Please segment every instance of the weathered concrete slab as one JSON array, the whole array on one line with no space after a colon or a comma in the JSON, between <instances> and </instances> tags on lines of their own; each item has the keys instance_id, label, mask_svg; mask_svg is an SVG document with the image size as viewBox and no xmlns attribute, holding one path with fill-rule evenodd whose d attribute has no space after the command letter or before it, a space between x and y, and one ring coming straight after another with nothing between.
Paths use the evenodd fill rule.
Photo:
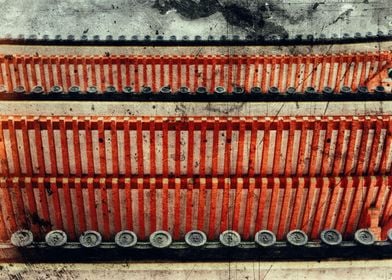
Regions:
<instances>
[{"instance_id":1,"label":"weathered concrete slab","mask_svg":"<svg viewBox=\"0 0 392 280\"><path fill-rule=\"evenodd\" d=\"M70 34L80 38L83 34L90 37L97 35L104 37L111 35L115 37L122 35L129 37L136 35L143 36L148 35L154 37L158 35L168 36L175 35L179 37L186 36L192 37L199 35L206 39L208 35L216 36L228 35L253 36L264 36L274 34L284 37L293 37L297 34L311 34L318 38L320 34L325 34L329 37L336 33L341 38L345 32L353 36L357 31L364 35L368 32L376 34L380 31L387 33L392 27L391 5L389 0L329 0L325 1L311 0L259 0L255 1L237 0L115 0L108 1L90 0L55 1L40 0L0 0L0 5L2 12L0 16L0 38L10 33L14 38L21 34L28 36L32 34L39 36L48 35L52 38L56 35L66 36Z\"/></svg>"}]
</instances>

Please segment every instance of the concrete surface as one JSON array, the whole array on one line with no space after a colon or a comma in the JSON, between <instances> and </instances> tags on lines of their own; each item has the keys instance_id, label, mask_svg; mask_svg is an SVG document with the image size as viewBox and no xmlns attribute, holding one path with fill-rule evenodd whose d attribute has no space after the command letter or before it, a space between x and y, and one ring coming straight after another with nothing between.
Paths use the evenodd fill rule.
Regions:
<instances>
[{"instance_id":1,"label":"concrete surface","mask_svg":"<svg viewBox=\"0 0 392 280\"><path fill-rule=\"evenodd\" d=\"M108 35L116 37L123 35L127 36L138 35L142 37L146 35L155 36L159 35L168 36L175 35L179 37L186 35L193 37L199 34L205 38L209 35L218 36L224 35L257 36L276 34L282 37L293 37L297 34L311 34L317 37L322 33L330 36L335 33L342 37L345 32L353 35L357 32L364 34L371 31L375 34L379 31L386 33L392 29L392 21L390 0L258 0L254 1L242 0L115 0L108 1L95 0L0 0L0 8L2 12L0 16L0 38L10 33L13 38L21 34L28 36L33 34L39 36L48 35L52 37L56 35L66 36L70 34L79 38L84 35L91 37L97 34L104 38Z\"/></svg>"},{"instance_id":2,"label":"concrete surface","mask_svg":"<svg viewBox=\"0 0 392 280\"><path fill-rule=\"evenodd\" d=\"M74 280L78 279L91 280L115 279L120 280L130 279L135 280L149 279L170 280L174 279L183 280L205 280L230 280L234 279L253 280L267 280L282 279L289 280L312 279L325 280L345 279L349 280L374 279L392 280L392 260L385 261L354 261L332 262L238 262L212 263L145 263L89 264L0 264L0 279L9 280L49 280L53 279Z\"/></svg>"}]
</instances>

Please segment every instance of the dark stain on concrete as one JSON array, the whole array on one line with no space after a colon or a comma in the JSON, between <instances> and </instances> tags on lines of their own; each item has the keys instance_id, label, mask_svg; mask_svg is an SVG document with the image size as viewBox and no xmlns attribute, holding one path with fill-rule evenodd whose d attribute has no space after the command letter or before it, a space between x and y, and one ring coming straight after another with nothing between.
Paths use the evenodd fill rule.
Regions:
<instances>
[{"instance_id":1,"label":"dark stain on concrete","mask_svg":"<svg viewBox=\"0 0 392 280\"><path fill-rule=\"evenodd\" d=\"M161 14L166 14L169 10L174 10L186 19L193 20L211 16L218 12L221 12L228 24L239 27L247 31L248 35L253 37L266 36L274 34L284 38L288 37L288 33L283 26L267 20L271 15L271 13L277 13L284 14L293 21L302 20L302 18L290 18L289 13L277 5L265 3L258 3L256 7L250 7L243 1L234 2L232 1L204 0L197 1L191 0L185 0L181 1L173 0L157 0L153 6L153 7L159 10Z\"/></svg>"}]
</instances>

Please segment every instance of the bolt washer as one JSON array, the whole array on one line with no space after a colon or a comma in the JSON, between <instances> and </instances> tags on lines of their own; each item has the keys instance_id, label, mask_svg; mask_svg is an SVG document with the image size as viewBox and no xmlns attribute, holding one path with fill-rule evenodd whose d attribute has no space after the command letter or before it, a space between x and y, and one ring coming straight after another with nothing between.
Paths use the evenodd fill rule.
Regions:
<instances>
[{"instance_id":1,"label":"bolt washer","mask_svg":"<svg viewBox=\"0 0 392 280\"><path fill-rule=\"evenodd\" d=\"M43 94L44 92L44 88L42 86L38 85L36 86L32 89L32 93L37 94Z\"/></svg>"},{"instance_id":2,"label":"bolt washer","mask_svg":"<svg viewBox=\"0 0 392 280\"><path fill-rule=\"evenodd\" d=\"M152 246L158 248L165 248L170 246L172 242L172 238L169 232L161 230L157 231L156 231L150 235L149 239Z\"/></svg>"},{"instance_id":3,"label":"bolt washer","mask_svg":"<svg viewBox=\"0 0 392 280\"><path fill-rule=\"evenodd\" d=\"M374 235L370 230L366 229L360 229L356 231L354 237L355 241L362 245L370 245L374 244L375 240L375 236Z\"/></svg>"},{"instance_id":4,"label":"bolt washer","mask_svg":"<svg viewBox=\"0 0 392 280\"><path fill-rule=\"evenodd\" d=\"M91 248L96 247L100 245L102 241L102 237L100 233L96 231L90 230L84 232L83 233L80 237L79 240L82 246L86 248Z\"/></svg>"},{"instance_id":5,"label":"bolt washer","mask_svg":"<svg viewBox=\"0 0 392 280\"><path fill-rule=\"evenodd\" d=\"M50 92L55 94L60 93L64 92L63 91L62 87L60 86L54 85L56 86L53 86L50 90Z\"/></svg>"},{"instance_id":6,"label":"bolt washer","mask_svg":"<svg viewBox=\"0 0 392 280\"><path fill-rule=\"evenodd\" d=\"M241 241L241 239L240 234L235 231L231 230L227 230L223 232L222 232L219 237L220 242L225 246L230 247L235 247L239 245Z\"/></svg>"},{"instance_id":7,"label":"bolt washer","mask_svg":"<svg viewBox=\"0 0 392 280\"><path fill-rule=\"evenodd\" d=\"M392 242L392 228L388 230L387 234L388 240Z\"/></svg>"},{"instance_id":8,"label":"bolt washer","mask_svg":"<svg viewBox=\"0 0 392 280\"><path fill-rule=\"evenodd\" d=\"M259 230L255 235L255 242L260 246L264 247L268 247L274 245L276 242L276 237L274 233L268 230Z\"/></svg>"},{"instance_id":9,"label":"bolt washer","mask_svg":"<svg viewBox=\"0 0 392 280\"><path fill-rule=\"evenodd\" d=\"M326 244L331 246L338 245L342 242L342 236L340 232L336 230L332 229L326 229L321 232L320 237L321 241Z\"/></svg>"},{"instance_id":10,"label":"bolt washer","mask_svg":"<svg viewBox=\"0 0 392 280\"><path fill-rule=\"evenodd\" d=\"M119 246L124 248L133 247L137 242L137 238L136 234L132 231L127 230L123 230L123 231L118 232L115 237L115 243Z\"/></svg>"},{"instance_id":11,"label":"bolt washer","mask_svg":"<svg viewBox=\"0 0 392 280\"><path fill-rule=\"evenodd\" d=\"M189 246L196 247L200 247L206 244L207 240L207 237L205 233L201 231L197 230L191 230L193 231L189 231L185 236L185 241Z\"/></svg>"},{"instance_id":12,"label":"bolt washer","mask_svg":"<svg viewBox=\"0 0 392 280\"><path fill-rule=\"evenodd\" d=\"M308 241L308 237L306 233L301 230L293 230L289 232L286 237L288 242L292 245L297 246L304 246Z\"/></svg>"},{"instance_id":13,"label":"bolt washer","mask_svg":"<svg viewBox=\"0 0 392 280\"><path fill-rule=\"evenodd\" d=\"M33 242L33 234L31 231L27 230L19 230L15 232L14 232L11 237L11 242L14 246L19 247L25 247L31 245Z\"/></svg>"},{"instance_id":14,"label":"bolt washer","mask_svg":"<svg viewBox=\"0 0 392 280\"><path fill-rule=\"evenodd\" d=\"M61 230L53 230L46 234L45 238L46 244L52 247L60 247L66 244L67 240L67 236L65 232Z\"/></svg>"}]
</instances>

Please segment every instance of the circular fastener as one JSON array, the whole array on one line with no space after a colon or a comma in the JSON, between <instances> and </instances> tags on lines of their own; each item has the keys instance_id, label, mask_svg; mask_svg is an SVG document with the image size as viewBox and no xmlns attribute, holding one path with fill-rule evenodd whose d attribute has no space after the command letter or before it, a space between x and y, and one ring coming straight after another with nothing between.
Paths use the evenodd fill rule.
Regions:
<instances>
[{"instance_id":1,"label":"circular fastener","mask_svg":"<svg viewBox=\"0 0 392 280\"><path fill-rule=\"evenodd\" d=\"M271 87L268 89L268 93L271 94L275 95L279 94L279 89L276 87Z\"/></svg>"},{"instance_id":2,"label":"circular fastener","mask_svg":"<svg viewBox=\"0 0 392 280\"><path fill-rule=\"evenodd\" d=\"M260 87L252 87L251 90L251 94L261 94L262 91Z\"/></svg>"},{"instance_id":3,"label":"circular fastener","mask_svg":"<svg viewBox=\"0 0 392 280\"><path fill-rule=\"evenodd\" d=\"M49 246L54 247L59 247L65 245L67 241L67 236L65 232L61 230L53 230L46 234L45 239L46 242Z\"/></svg>"},{"instance_id":4,"label":"circular fastener","mask_svg":"<svg viewBox=\"0 0 392 280\"><path fill-rule=\"evenodd\" d=\"M152 246L158 248L165 248L170 246L172 242L172 238L169 232L161 230L157 231L156 231L150 235L149 239Z\"/></svg>"},{"instance_id":5,"label":"circular fastener","mask_svg":"<svg viewBox=\"0 0 392 280\"><path fill-rule=\"evenodd\" d=\"M370 230L366 229L360 229L356 231L354 237L355 241L362 245L372 245L375 241L375 237L373 233Z\"/></svg>"},{"instance_id":6,"label":"circular fastener","mask_svg":"<svg viewBox=\"0 0 392 280\"><path fill-rule=\"evenodd\" d=\"M43 94L44 92L44 88L42 86L38 85L36 86L32 89L32 93L35 94Z\"/></svg>"},{"instance_id":7,"label":"circular fastener","mask_svg":"<svg viewBox=\"0 0 392 280\"><path fill-rule=\"evenodd\" d=\"M118 232L115 237L115 242L118 246L126 248L134 246L137 242L137 238L136 234L132 231L127 230L123 230L123 231Z\"/></svg>"},{"instance_id":8,"label":"circular fastener","mask_svg":"<svg viewBox=\"0 0 392 280\"><path fill-rule=\"evenodd\" d=\"M380 94L384 94L385 92L385 88L382 86L377 86L374 90L375 93Z\"/></svg>"},{"instance_id":9,"label":"circular fastener","mask_svg":"<svg viewBox=\"0 0 392 280\"><path fill-rule=\"evenodd\" d=\"M220 242L225 246L230 247L234 247L239 245L241 241L241 238L239 234L235 231L229 230L225 230L227 231L222 232L219 237Z\"/></svg>"},{"instance_id":10,"label":"circular fastener","mask_svg":"<svg viewBox=\"0 0 392 280\"><path fill-rule=\"evenodd\" d=\"M151 94L152 92L152 91L151 87L147 86L143 86L145 87L142 87L141 93L144 94Z\"/></svg>"},{"instance_id":11,"label":"circular fastener","mask_svg":"<svg viewBox=\"0 0 392 280\"><path fill-rule=\"evenodd\" d=\"M25 88L22 86L17 86L16 88L15 86L14 93L20 94L24 94L25 92Z\"/></svg>"},{"instance_id":12,"label":"circular fastener","mask_svg":"<svg viewBox=\"0 0 392 280\"><path fill-rule=\"evenodd\" d=\"M320 237L321 241L326 244L331 246L338 245L342 242L342 236L340 232L336 230L332 229L326 229L321 232Z\"/></svg>"},{"instance_id":13,"label":"circular fastener","mask_svg":"<svg viewBox=\"0 0 392 280\"><path fill-rule=\"evenodd\" d=\"M116 88L113 86L107 86L105 90L106 95L107 94L111 94L116 93Z\"/></svg>"},{"instance_id":14,"label":"circular fastener","mask_svg":"<svg viewBox=\"0 0 392 280\"><path fill-rule=\"evenodd\" d=\"M86 90L87 93L90 94L97 94L98 92L98 90L96 86L89 86Z\"/></svg>"},{"instance_id":15,"label":"circular fastener","mask_svg":"<svg viewBox=\"0 0 392 280\"><path fill-rule=\"evenodd\" d=\"M56 85L52 87L51 86L50 92L54 94L58 94L63 93L63 90L61 86Z\"/></svg>"},{"instance_id":16,"label":"circular fastener","mask_svg":"<svg viewBox=\"0 0 392 280\"><path fill-rule=\"evenodd\" d=\"M327 86L323 88L322 93L326 95L332 95L334 91L331 87Z\"/></svg>"},{"instance_id":17,"label":"circular fastener","mask_svg":"<svg viewBox=\"0 0 392 280\"><path fill-rule=\"evenodd\" d=\"M305 94L311 95L316 93L316 91L314 87L307 87L305 90Z\"/></svg>"},{"instance_id":18,"label":"circular fastener","mask_svg":"<svg viewBox=\"0 0 392 280\"><path fill-rule=\"evenodd\" d=\"M133 88L129 86L125 86L125 88L124 86L122 92L125 94L129 94L133 93Z\"/></svg>"},{"instance_id":19,"label":"circular fastener","mask_svg":"<svg viewBox=\"0 0 392 280\"><path fill-rule=\"evenodd\" d=\"M2 93L6 93L6 89L4 85L0 85L0 95Z\"/></svg>"},{"instance_id":20,"label":"circular fastener","mask_svg":"<svg viewBox=\"0 0 392 280\"><path fill-rule=\"evenodd\" d=\"M387 237L390 242L392 242L392 228L390 229L389 229L387 233Z\"/></svg>"},{"instance_id":21,"label":"circular fastener","mask_svg":"<svg viewBox=\"0 0 392 280\"><path fill-rule=\"evenodd\" d=\"M204 95L208 93L206 88L204 87L198 87L196 90L196 94Z\"/></svg>"},{"instance_id":22,"label":"circular fastener","mask_svg":"<svg viewBox=\"0 0 392 280\"><path fill-rule=\"evenodd\" d=\"M189 88L187 87L184 86L180 87L180 88L178 92L181 94L190 94Z\"/></svg>"},{"instance_id":23,"label":"circular fastener","mask_svg":"<svg viewBox=\"0 0 392 280\"><path fill-rule=\"evenodd\" d=\"M240 95L245 93L243 92L245 92L243 87L237 86L236 85L233 89L233 94L235 94Z\"/></svg>"},{"instance_id":24,"label":"circular fastener","mask_svg":"<svg viewBox=\"0 0 392 280\"><path fill-rule=\"evenodd\" d=\"M357 92L360 94L368 94L368 88L365 86L360 86L357 88Z\"/></svg>"},{"instance_id":25,"label":"circular fastener","mask_svg":"<svg viewBox=\"0 0 392 280\"><path fill-rule=\"evenodd\" d=\"M81 91L79 86L71 86L68 91L70 94L79 94L80 92Z\"/></svg>"},{"instance_id":26,"label":"circular fastener","mask_svg":"<svg viewBox=\"0 0 392 280\"><path fill-rule=\"evenodd\" d=\"M161 94L171 94L171 88L169 86L165 86L161 88L160 91Z\"/></svg>"},{"instance_id":27,"label":"circular fastener","mask_svg":"<svg viewBox=\"0 0 392 280\"><path fill-rule=\"evenodd\" d=\"M274 233L268 230L260 230L262 231L258 231L255 235L255 242L260 246L264 247L268 247L274 245L276 242L276 237Z\"/></svg>"},{"instance_id":28,"label":"circular fastener","mask_svg":"<svg viewBox=\"0 0 392 280\"><path fill-rule=\"evenodd\" d=\"M15 232L14 232L11 237L11 242L14 246L19 247L25 247L31 245L33 242L33 234L31 231L27 230L19 230Z\"/></svg>"},{"instance_id":29,"label":"circular fastener","mask_svg":"<svg viewBox=\"0 0 392 280\"><path fill-rule=\"evenodd\" d=\"M294 95L296 92L296 88L292 87L288 87L290 88L287 88L286 93L289 95Z\"/></svg>"},{"instance_id":30,"label":"circular fastener","mask_svg":"<svg viewBox=\"0 0 392 280\"><path fill-rule=\"evenodd\" d=\"M301 246L305 245L308 241L308 237L306 233L301 230L293 230L289 232L286 237L287 241L292 245L297 246Z\"/></svg>"},{"instance_id":31,"label":"circular fastener","mask_svg":"<svg viewBox=\"0 0 392 280\"><path fill-rule=\"evenodd\" d=\"M189 231L185 236L185 241L189 246L196 247L200 247L206 244L207 240L207 237L205 233L201 231L197 230L191 230L193 231Z\"/></svg>"},{"instance_id":32,"label":"circular fastener","mask_svg":"<svg viewBox=\"0 0 392 280\"><path fill-rule=\"evenodd\" d=\"M217 94L222 94L226 93L226 89L225 88L221 86L217 86L214 90L214 93Z\"/></svg>"},{"instance_id":33,"label":"circular fastener","mask_svg":"<svg viewBox=\"0 0 392 280\"><path fill-rule=\"evenodd\" d=\"M100 233L96 231L90 230L83 232L79 239L80 242L83 247L88 248L92 248L100 245L102 241L102 237Z\"/></svg>"},{"instance_id":34,"label":"circular fastener","mask_svg":"<svg viewBox=\"0 0 392 280\"><path fill-rule=\"evenodd\" d=\"M351 88L347 86L342 86L340 90L340 93L343 94L350 94L351 92Z\"/></svg>"}]
</instances>

